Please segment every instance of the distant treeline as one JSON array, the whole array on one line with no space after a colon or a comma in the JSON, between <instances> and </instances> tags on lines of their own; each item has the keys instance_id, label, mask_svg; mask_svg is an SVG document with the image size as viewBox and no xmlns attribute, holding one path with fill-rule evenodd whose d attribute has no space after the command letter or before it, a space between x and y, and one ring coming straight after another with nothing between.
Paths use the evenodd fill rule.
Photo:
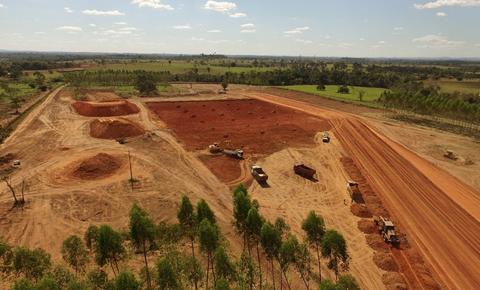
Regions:
<instances>
[{"instance_id":1,"label":"distant treeline","mask_svg":"<svg viewBox=\"0 0 480 290\"><path fill-rule=\"evenodd\" d=\"M417 68L417 72L412 74L412 67L399 67L391 68L372 65L366 67L360 64L355 64L352 69L343 63L337 63L330 67L324 64L312 64L296 65L283 69L276 69L269 71L256 71L236 73L228 72L224 75L220 75L200 73L194 69L184 74L173 74L168 71L155 72L112 70L72 72L65 73L66 80L71 83L82 86L97 85L111 86L116 85L133 85L138 74L145 74L159 82L203 82L220 83L225 79L231 83L254 85L273 85L277 86L284 85L320 84L344 84L360 86L389 88L399 83L406 83L420 79L423 74L441 77L454 76L460 77L460 71L439 70L434 68Z\"/></svg>"}]
</instances>

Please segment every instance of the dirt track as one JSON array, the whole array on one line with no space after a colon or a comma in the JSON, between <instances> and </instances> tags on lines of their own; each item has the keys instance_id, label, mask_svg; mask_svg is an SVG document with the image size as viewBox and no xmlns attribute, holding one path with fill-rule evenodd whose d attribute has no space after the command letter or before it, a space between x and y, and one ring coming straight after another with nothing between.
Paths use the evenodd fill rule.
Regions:
<instances>
[{"instance_id":1,"label":"dirt track","mask_svg":"<svg viewBox=\"0 0 480 290\"><path fill-rule=\"evenodd\" d=\"M416 245L439 279L448 289L477 289L480 284L480 271L477 264L480 259L480 195L476 191L402 146L376 133L361 119L313 107L304 103L264 94L257 94L255 97L276 103L281 103L317 115L330 117L336 134L345 149L355 162L372 187L379 195L393 217L406 231L409 241Z\"/></svg>"}]
</instances>

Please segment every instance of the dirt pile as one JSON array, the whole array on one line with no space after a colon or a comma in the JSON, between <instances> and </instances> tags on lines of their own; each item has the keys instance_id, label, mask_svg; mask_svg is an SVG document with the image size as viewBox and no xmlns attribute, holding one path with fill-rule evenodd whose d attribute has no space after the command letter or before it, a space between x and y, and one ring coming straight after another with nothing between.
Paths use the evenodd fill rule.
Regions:
<instances>
[{"instance_id":1,"label":"dirt pile","mask_svg":"<svg viewBox=\"0 0 480 290\"><path fill-rule=\"evenodd\" d=\"M72 173L73 177L80 179L86 180L90 180L103 178L112 174L116 172L121 166L121 161L114 157L108 154L104 153L100 153L96 155L86 159L76 166Z\"/></svg>"},{"instance_id":2,"label":"dirt pile","mask_svg":"<svg viewBox=\"0 0 480 290\"><path fill-rule=\"evenodd\" d=\"M382 275L382 280L388 290L406 290L409 288L408 287L403 277L400 273L394 272L388 272Z\"/></svg>"},{"instance_id":3,"label":"dirt pile","mask_svg":"<svg viewBox=\"0 0 480 290\"><path fill-rule=\"evenodd\" d=\"M136 105L126 101L118 101L96 102L91 102L79 101L72 104L73 108L77 111L78 114L89 117L101 117L120 116L134 114L138 113L139 109Z\"/></svg>"},{"instance_id":4,"label":"dirt pile","mask_svg":"<svg viewBox=\"0 0 480 290\"><path fill-rule=\"evenodd\" d=\"M113 139L139 136L145 133L144 129L138 124L133 122L126 119L116 119L112 120L106 119L98 119L90 122L90 135L93 137L103 139Z\"/></svg>"},{"instance_id":5,"label":"dirt pile","mask_svg":"<svg viewBox=\"0 0 480 290\"><path fill-rule=\"evenodd\" d=\"M373 259L375 263L379 268L389 272L397 272L399 269L397 264L394 259L392 255L388 253L378 252L377 251L374 255Z\"/></svg>"},{"instance_id":6,"label":"dirt pile","mask_svg":"<svg viewBox=\"0 0 480 290\"><path fill-rule=\"evenodd\" d=\"M376 232L377 228L373 220L365 219L361 219L363 220L358 221L357 226L359 230L366 234L372 234Z\"/></svg>"},{"instance_id":7,"label":"dirt pile","mask_svg":"<svg viewBox=\"0 0 480 290\"><path fill-rule=\"evenodd\" d=\"M357 216L359 217L366 218L371 218L372 216L372 215L368 209L364 204L352 204L350 208L352 213Z\"/></svg>"},{"instance_id":8,"label":"dirt pile","mask_svg":"<svg viewBox=\"0 0 480 290\"><path fill-rule=\"evenodd\" d=\"M382 237L378 234L368 234L370 235L366 235L367 244L373 249L377 251L386 253L389 252L389 245L385 243Z\"/></svg>"}]
</instances>

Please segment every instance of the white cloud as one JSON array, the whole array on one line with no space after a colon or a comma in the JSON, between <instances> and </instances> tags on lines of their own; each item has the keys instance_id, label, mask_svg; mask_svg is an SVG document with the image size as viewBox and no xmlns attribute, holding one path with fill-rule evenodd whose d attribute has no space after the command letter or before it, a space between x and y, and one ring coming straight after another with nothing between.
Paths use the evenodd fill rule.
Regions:
<instances>
[{"instance_id":1,"label":"white cloud","mask_svg":"<svg viewBox=\"0 0 480 290\"><path fill-rule=\"evenodd\" d=\"M159 0L134 0L130 3L135 4L136 4L140 7L148 7L156 9L165 10L174 10L174 9L171 5L165 4L164 4Z\"/></svg>"},{"instance_id":2,"label":"white cloud","mask_svg":"<svg viewBox=\"0 0 480 290\"><path fill-rule=\"evenodd\" d=\"M402 31L405 29L402 27L394 27L394 31Z\"/></svg>"},{"instance_id":3,"label":"white cloud","mask_svg":"<svg viewBox=\"0 0 480 290\"><path fill-rule=\"evenodd\" d=\"M480 43L478 43L474 45L477 47L480 47Z\"/></svg>"},{"instance_id":4,"label":"white cloud","mask_svg":"<svg viewBox=\"0 0 480 290\"><path fill-rule=\"evenodd\" d=\"M422 4L414 4L415 9L434 9L444 7L454 6L465 7L476 6L480 6L480 0L435 0L437 1L432 1Z\"/></svg>"},{"instance_id":5,"label":"white cloud","mask_svg":"<svg viewBox=\"0 0 480 290\"><path fill-rule=\"evenodd\" d=\"M358 39L361 41L365 41L367 39L363 38Z\"/></svg>"},{"instance_id":6,"label":"white cloud","mask_svg":"<svg viewBox=\"0 0 480 290\"><path fill-rule=\"evenodd\" d=\"M99 32L95 32L94 34L109 36L113 36L116 37L123 35L129 35L133 32L131 31L127 31L117 30L109 29L111 30L106 30Z\"/></svg>"},{"instance_id":7,"label":"white cloud","mask_svg":"<svg viewBox=\"0 0 480 290\"><path fill-rule=\"evenodd\" d=\"M232 18L240 18L247 17L247 14L245 13L237 12L239 13L235 13L228 15Z\"/></svg>"},{"instance_id":8,"label":"white cloud","mask_svg":"<svg viewBox=\"0 0 480 290\"><path fill-rule=\"evenodd\" d=\"M42 35L47 34L45 32L41 31L37 32L34 33L37 35Z\"/></svg>"},{"instance_id":9,"label":"white cloud","mask_svg":"<svg viewBox=\"0 0 480 290\"><path fill-rule=\"evenodd\" d=\"M0 3L0 8L3 8L4 6L4 5Z\"/></svg>"},{"instance_id":10,"label":"white cloud","mask_svg":"<svg viewBox=\"0 0 480 290\"><path fill-rule=\"evenodd\" d=\"M256 29L244 29L239 32L243 33L255 33L256 31Z\"/></svg>"},{"instance_id":11,"label":"white cloud","mask_svg":"<svg viewBox=\"0 0 480 290\"><path fill-rule=\"evenodd\" d=\"M237 7L237 5L235 3L231 2L223 2L210 0L206 2L204 6L204 9L211 10L219 12L226 13L236 9Z\"/></svg>"},{"instance_id":12,"label":"white cloud","mask_svg":"<svg viewBox=\"0 0 480 290\"><path fill-rule=\"evenodd\" d=\"M252 23L248 23L240 25L240 27L245 28L253 28L256 26Z\"/></svg>"},{"instance_id":13,"label":"white cloud","mask_svg":"<svg viewBox=\"0 0 480 290\"><path fill-rule=\"evenodd\" d=\"M71 8L67 7L64 8L64 9L66 13L73 13L74 12Z\"/></svg>"},{"instance_id":14,"label":"white cloud","mask_svg":"<svg viewBox=\"0 0 480 290\"><path fill-rule=\"evenodd\" d=\"M311 28L307 26L303 27L298 27L291 30L290 30L283 32L286 34L302 34L304 32L309 30Z\"/></svg>"},{"instance_id":15,"label":"white cloud","mask_svg":"<svg viewBox=\"0 0 480 290\"><path fill-rule=\"evenodd\" d=\"M430 34L431 35L426 35L422 37L416 38L412 40L415 44L416 43L420 44L420 47L425 48L453 48L461 46L462 46L466 43L463 41L455 41L449 40L446 36Z\"/></svg>"},{"instance_id":16,"label":"white cloud","mask_svg":"<svg viewBox=\"0 0 480 290\"><path fill-rule=\"evenodd\" d=\"M93 24L89 24L90 27L97 27L97 25L92 23Z\"/></svg>"},{"instance_id":17,"label":"white cloud","mask_svg":"<svg viewBox=\"0 0 480 290\"><path fill-rule=\"evenodd\" d=\"M310 40L300 39L295 39L295 41L300 43L307 44L311 44L314 42Z\"/></svg>"},{"instance_id":18,"label":"white cloud","mask_svg":"<svg viewBox=\"0 0 480 290\"><path fill-rule=\"evenodd\" d=\"M438 12L437 11L436 16L441 17L446 17L447 15L447 13L443 12Z\"/></svg>"},{"instance_id":19,"label":"white cloud","mask_svg":"<svg viewBox=\"0 0 480 290\"><path fill-rule=\"evenodd\" d=\"M138 30L137 28L133 27L125 27L118 29L121 31L134 31Z\"/></svg>"},{"instance_id":20,"label":"white cloud","mask_svg":"<svg viewBox=\"0 0 480 290\"><path fill-rule=\"evenodd\" d=\"M221 33L222 31L218 29L212 29L214 30L209 30L206 32L211 33Z\"/></svg>"},{"instance_id":21,"label":"white cloud","mask_svg":"<svg viewBox=\"0 0 480 290\"><path fill-rule=\"evenodd\" d=\"M61 26L55 29L57 30L69 32L80 32L84 30L80 27L76 26Z\"/></svg>"},{"instance_id":22,"label":"white cloud","mask_svg":"<svg viewBox=\"0 0 480 290\"><path fill-rule=\"evenodd\" d=\"M116 22L113 24L118 25L127 25L127 23L125 22Z\"/></svg>"},{"instance_id":23,"label":"white cloud","mask_svg":"<svg viewBox=\"0 0 480 290\"><path fill-rule=\"evenodd\" d=\"M173 26L174 29L181 30L189 30L193 28L188 24L185 25L179 25Z\"/></svg>"},{"instance_id":24,"label":"white cloud","mask_svg":"<svg viewBox=\"0 0 480 290\"><path fill-rule=\"evenodd\" d=\"M382 41L378 41L379 46L380 45L382 45L386 44L386 41L380 40Z\"/></svg>"},{"instance_id":25,"label":"white cloud","mask_svg":"<svg viewBox=\"0 0 480 290\"><path fill-rule=\"evenodd\" d=\"M83 10L82 13L87 15L98 16L122 16L126 14L117 10L103 11L92 9L94 10Z\"/></svg>"}]
</instances>

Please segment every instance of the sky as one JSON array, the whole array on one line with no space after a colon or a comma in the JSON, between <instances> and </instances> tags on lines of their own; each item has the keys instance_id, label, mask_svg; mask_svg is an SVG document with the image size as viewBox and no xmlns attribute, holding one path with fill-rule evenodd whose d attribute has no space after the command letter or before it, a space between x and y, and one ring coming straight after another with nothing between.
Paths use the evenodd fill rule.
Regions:
<instances>
[{"instance_id":1,"label":"sky","mask_svg":"<svg viewBox=\"0 0 480 290\"><path fill-rule=\"evenodd\" d=\"M274 55L340 57L480 57L480 0L253 0L214 1L207 0L0 0L0 49L11 50L87 52L171 53L186 54Z\"/></svg>"}]
</instances>

